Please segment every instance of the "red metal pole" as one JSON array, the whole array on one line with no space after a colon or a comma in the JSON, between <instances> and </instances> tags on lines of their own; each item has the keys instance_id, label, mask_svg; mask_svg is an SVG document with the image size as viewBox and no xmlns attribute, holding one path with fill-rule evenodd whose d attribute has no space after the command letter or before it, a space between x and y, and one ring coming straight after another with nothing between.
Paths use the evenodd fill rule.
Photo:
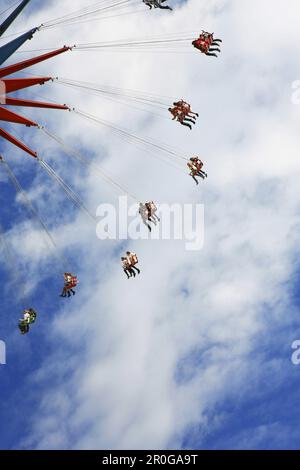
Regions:
<instances>
[{"instance_id":1,"label":"red metal pole","mask_svg":"<svg viewBox=\"0 0 300 470\"><path fill-rule=\"evenodd\" d=\"M24 151L30 155L35 158L37 158L37 153L32 150L20 141L12 136L12 135L8 133L4 130L1 127L0 130L0 137L2 137Z\"/></svg>"},{"instance_id":2,"label":"red metal pole","mask_svg":"<svg viewBox=\"0 0 300 470\"><path fill-rule=\"evenodd\" d=\"M19 71L24 69L41 62L49 59L72 49L71 48L66 46L65 46L62 48L43 55L14 64L0 69L0 78L5 77Z\"/></svg>"},{"instance_id":3,"label":"red metal pole","mask_svg":"<svg viewBox=\"0 0 300 470\"><path fill-rule=\"evenodd\" d=\"M9 110L2 107L0 107L0 121L4 121L9 122L20 124L28 126L37 126L39 125L35 122L28 119Z\"/></svg>"},{"instance_id":4,"label":"red metal pole","mask_svg":"<svg viewBox=\"0 0 300 470\"><path fill-rule=\"evenodd\" d=\"M3 79L2 82L4 83L5 89L6 94L16 91L31 87L37 85L41 85L53 79L50 77L39 77L35 78L29 78L7 79Z\"/></svg>"},{"instance_id":5,"label":"red metal pole","mask_svg":"<svg viewBox=\"0 0 300 470\"><path fill-rule=\"evenodd\" d=\"M69 110L68 106L64 105L55 104L40 102L35 101L18 99L12 98L6 98L5 103L3 103L3 104L11 106L17 106L26 107L55 109L64 110Z\"/></svg>"}]
</instances>

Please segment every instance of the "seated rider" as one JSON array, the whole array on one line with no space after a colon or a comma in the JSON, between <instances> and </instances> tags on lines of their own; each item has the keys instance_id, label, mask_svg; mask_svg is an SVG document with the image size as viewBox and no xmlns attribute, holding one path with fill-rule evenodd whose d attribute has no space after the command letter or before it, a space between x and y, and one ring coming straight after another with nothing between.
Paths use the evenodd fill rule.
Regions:
<instances>
[{"instance_id":1,"label":"seated rider","mask_svg":"<svg viewBox=\"0 0 300 470\"><path fill-rule=\"evenodd\" d=\"M31 308L29 309L24 311L24 320L25 320L29 323L27 324L31 324L35 323L37 316L37 315L36 311Z\"/></svg>"},{"instance_id":2,"label":"seated rider","mask_svg":"<svg viewBox=\"0 0 300 470\"><path fill-rule=\"evenodd\" d=\"M207 174L202 170L203 164L203 163L198 157L195 157L191 158L187 164L187 165L190 170L190 174L198 186L199 183L195 176L197 176L201 177L203 179L207 178Z\"/></svg>"},{"instance_id":3,"label":"seated rider","mask_svg":"<svg viewBox=\"0 0 300 470\"><path fill-rule=\"evenodd\" d=\"M30 314L31 318L30 319L31 323L35 323L37 316L37 314L35 310L31 309L30 310Z\"/></svg>"},{"instance_id":4,"label":"seated rider","mask_svg":"<svg viewBox=\"0 0 300 470\"><path fill-rule=\"evenodd\" d=\"M19 327L21 334L26 334L28 333L30 329L29 326L34 323L35 323L37 316L37 314L35 310L31 308L27 310L24 310L23 315L23 319L19 320Z\"/></svg>"},{"instance_id":5,"label":"seated rider","mask_svg":"<svg viewBox=\"0 0 300 470\"><path fill-rule=\"evenodd\" d=\"M157 211L157 207L153 201L145 203L145 206L148 212L148 220L156 224L156 221L160 221L160 219L157 215L156 213Z\"/></svg>"},{"instance_id":6,"label":"seated rider","mask_svg":"<svg viewBox=\"0 0 300 470\"><path fill-rule=\"evenodd\" d=\"M176 120L181 111L179 108L180 107L174 106L173 108L169 107L168 110L172 115L173 116L172 120Z\"/></svg>"},{"instance_id":7,"label":"seated rider","mask_svg":"<svg viewBox=\"0 0 300 470\"><path fill-rule=\"evenodd\" d=\"M176 102L173 103L174 106L181 109L189 111L190 109L190 105L182 99L180 101Z\"/></svg>"},{"instance_id":8,"label":"seated rider","mask_svg":"<svg viewBox=\"0 0 300 470\"><path fill-rule=\"evenodd\" d=\"M171 113L173 117L172 120L177 120L181 125L189 127L192 131L192 127L190 123L195 124L196 122L194 119L187 117L187 113L179 108L177 107L173 107L175 108L168 108L169 112Z\"/></svg>"},{"instance_id":9,"label":"seated rider","mask_svg":"<svg viewBox=\"0 0 300 470\"><path fill-rule=\"evenodd\" d=\"M22 319L20 320L19 321L19 329L21 334L24 335L28 333L29 333L30 329L29 325L27 321L23 319Z\"/></svg>"},{"instance_id":10,"label":"seated rider","mask_svg":"<svg viewBox=\"0 0 300 470\"><path fill-rule=\"evenodd\" d=\"M140 203L139 206L139 213L141 216L143 222L151 233L152 229L148 221L152 221L149 219L149 215L147 207L142 203Z\"/></svg>"},{"instance_id":11,"label":"seated rider","mask_svg":"<svg viewBox=\"0 0 300 470\"><path fill-rule=\"evenodd\" d=\"M23 317L24 321L26 321L29 325L30 323L30 312L29 310L25 310L23 313Z\"/></svg>"},{"instance_id":12,"label":"seated rider","mask_svg":"<svg viewBox=\"0 0 300 470\"><path fill-rule=\"evenodd\" d=\"M132 276L135 277L136 275L130 264L129 260L125 257L122 257L121 260L123 269L127 277L127 279L131 278Z\"/></svg>"},{"instance_id":13,"label":"seated rider","mask_svg":"<svg viewBox=\"0 0 300 470\"><path fill-rule=\"evenodd\" d=\"M199 114L192 111L191 106L190 104L181 99L180 101L176 102L173 103L173 106L179 110L181 112L185 114L185 116L190 117L194 117L192 116L199 117Z\"/></svg>"},{"instance_id":14,"label":"seated rider","mask_svg":"<svg viewBox=\"0 0 300 470\"><path fill-rule=\"evenodd\" d=\"M74 296L76 293L74 290L78 283L77 277L72 275L71 273L64 273L64 280L65 282L61 296L62 297L66 297L66 296L70 297L71 296L71 292Z\"/></svg>"},{"instance_id":15,"label":"seated rider","mask_svg":"<svg viewBox=\"0 0 300 470\"><path fill-rule=\"evenodd\" d=\"M220 43L223 41L220 39L214 39L214 33L209 33L205 31L202 31L202 32L198 38L192 42L192 45L203 53L207 55L208 56L212 56L217 57L217 56L216 52L220 52Z\"/></svg>"},{"instance_id":16,"label":"seated rider","mask_svg":"<svg viewBox=\"0 0 300 470\"><path fill-rule=\"evenodd\" d=\"M205 41L209 48L212 45L213 41L213 37L214 33L210 33L206 31L202 30L202 32L200 36L200 38L201 38Z\"/></svg>"},{"instance_id":17,"label":"seated rider","mask_svg":"<svg viewBox=\"0 0 300 470\"><path fill-rule=\"evenodd\" d=\"M199 50L203 53L205 54L209 52L209 45L207 41L200 36L200 37L192 42L192 44L195 48Z\"/></svg>"},{"instance_id":18,"label":"seated rider","mask_svg":"<svg viewBox=\"0 0 300 470\"><path fill-rule=\"evenodd\" d=\"M203 166L203 162L197 157L193 157L189 159L191 160L190 161L195 164L196 167L199 172L201 170Z\"/></svg>"},{"instance_id":19,"label":"seated rider","mask_svg":"<svg viewBox=\"0 0 300 470\"><path fill-rule=\"evenodd\" d=\"M207 41L207 42L210 46L213 45L218 45L218 43L222 43L222 40L220 39L215 39L214 37L214 33L210 33L203 30L202 31L202 34L199 36L204 38L203 39Z\"/></svg>"},{"instance_id":20,"label":"seated rider","mask_svg":"<svg viewBox=\"0 0 300 470\"><path fill-rule=\"evenodd\" d=\"M140 271L136 266L137 263L138 265L138 258L136 254L131 252L127 251L126 256L127 254L127 259L129 263L131 269L134 270L136 270L140 275Z\"/></svg>"},{"instance_id":21,"label":"seated rider","mask_svg":"<svg viewBox=\"0 0 300 470\"><path fill-rule=\"evenodd\" d=\"M143 4L144 2L151 10L154 6L154 8L165 9L167 9L172 11L172 8L168 6L163 6L162 3L163 3L167 0L143 0Z\"/></svg>"}]
</instances>

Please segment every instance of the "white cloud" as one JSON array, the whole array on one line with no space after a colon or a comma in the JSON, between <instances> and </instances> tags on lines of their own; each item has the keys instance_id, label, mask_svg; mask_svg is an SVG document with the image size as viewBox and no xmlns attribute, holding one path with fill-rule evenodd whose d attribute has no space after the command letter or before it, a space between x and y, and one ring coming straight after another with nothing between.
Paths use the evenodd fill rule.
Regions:
<instances>
[{"instance_id":1,"label":"white cloud","mask_svg":"<svg viewBox=\"0 0 300 470\"><path fill-rule=\"evenodd\" d=\"M61 247L74 244L80 252L80 285L77 298L66 304L54 321L49 337L53 350L44 367L48 374L38 370L31 383L47 384L32 423L32 433L25 446L41 448L161 448L179 444L184 431L193 424L207 426L205 412L225 396L243 393L248 383L247 368L253 369L250 358L257 334L269 329L261 312L263 305L270 305L278 316L277 301L285 295L284 284L292 274L294 266L293 253L297 242L299 165L298 160L300 107L292 106L288 92L294 67L295 51L291 51L290 44L297 44L299 33L296 23L299 13L298 2L290 0L288 8L282 8L282 2L257 1L203 2L192 0L173 15L156 14L108 21L102 23L43 32L31 42L32 48L130 37L149 36L167 32L208 29L223 37L223 52L218 60L207 58L197 53L185 55L168 54L70 53L37 67L34 71L96 83L150 91L164 95L188 97L201 114L198 127L193 133L162 120L141 121L139 114L100 99L77 95L55 85L45 87L45 95L62 102L70 101L81 108L144 134L186 149L187 155L198 152L206 162L209 179L198 189L190 179L134 148L116 140L107 130L91 126L72 115L49 112L42 120L72 145L80 144L100 160L105 156L104 165L142 199L153 198L159 202L204 202L206 209L206 243L201 253L186 253L182 244L173 242L140 242L133 246L140 256L142 275L134 281L127 281L118 264L120 246L116 243L100 243L96 238L94 229L81 214L67 225L58 227L54 234ZM83 177L70 166L68 159L52 151L44 154L74 186L85 187L85 200L91 209L114 195L92 173ZM43 192L39 204L44 213L46 188L42 179L36 178L37 185L29 191L33 199ZM44 17L56 17L55 6L51 5L38 14L39 19L29 18L29 25L41 22ZM30 237L26 243L17 247L26 260L32 256L32 245L37 240ZM82 2L66 1L60 6L60 14L76 9ZM42 151L48 144L42 134L33 141ZM68 344L78 347L75 358L68 355ZM59 207L60 196L52 194L52 207ZM29 164L24 158L19 165ZM72 375L63 378L70 369ZM55 214L48 212L51 221Z\"/></svg>"}]
</instances>

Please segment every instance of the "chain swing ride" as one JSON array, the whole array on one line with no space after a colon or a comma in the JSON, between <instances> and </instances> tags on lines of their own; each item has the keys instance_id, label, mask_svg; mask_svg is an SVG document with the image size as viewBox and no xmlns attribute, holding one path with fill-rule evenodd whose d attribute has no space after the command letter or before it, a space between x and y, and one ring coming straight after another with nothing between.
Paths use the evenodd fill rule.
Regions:
<instances>
[{"instance_id":1,"label":"chain swing ride","mask_svg":"<svg viewBox=\"0 0 300 470\"><path fill-rule=\"evenodd\" d=\"M156 115L162 118L169 118L192 130L199 116L183 98L160 96L150 92L118 88L65 78L46 76L36 76L29 73L30 77L16 78L14 74L25 71L31 67L71 51L92 52L120 52L137 51L161 53L190 52L192 47L209 57L219 57L222 40L214 38L214 34L203 31L199 33L180 33L130 40L120 40L91 43L82 43L50 49L25 50L26 53L40 53L31 58L6 66L2 65L14 55L23 53L19 49L41 31L134 14L146 14L145 6L149 7L150 15L157 9L172 12L171 0L103 0L68 14L53 19L20 34L5 36L6 32L22 12L31 0L23 0L0 12L0 18L6 17L0 26L0 37L2 41L14 36L0 48L0 138L17 147L35 160L54 183L59 185L74 205L94 222L95 218L89 211L80 197L35 150L31 148L22 140L6 130L1 126L16 124L37 129L61 147L67 155L94 170L95 174L120 193L126 194L139 204L139 213L144 224L150 231L160 220L157 214L158 208L154 201L143 202L98 165L87 161L79 151L71 147L45 127L13 110L19 107L66 111L72 112L82 119L106 128L119 138L138 147L182 171L182 162L188 167L189 174L198 186L198 178L206 179L207 175L203 170L203 163L198 156L188 158L180 151L167 144L151 138L137 135L129 129L121 128L99 116L61 104L11 97L12 93L17 92L50 82L63 87L67 87L111 101ZM1 154L0 159L0 171L6 174L7 178L23 201L32 217L38 222L50 245L56 249L57 245L48 228L30 200L8 161ZM136 276L141 271L137 268L138 258L135 253L128 252L121 259L122 267L128 279ZM22 335L29 333L31 327L37 320L37 311L28 305L23 312L23 317L19 321L19 330ZM61 297L68 298L75 294L78 283L77 276L68 271L63 274L64 281ZM0 248L8 263L10 258L4 231L0 225Z\"/></svg>"}]
</instances>

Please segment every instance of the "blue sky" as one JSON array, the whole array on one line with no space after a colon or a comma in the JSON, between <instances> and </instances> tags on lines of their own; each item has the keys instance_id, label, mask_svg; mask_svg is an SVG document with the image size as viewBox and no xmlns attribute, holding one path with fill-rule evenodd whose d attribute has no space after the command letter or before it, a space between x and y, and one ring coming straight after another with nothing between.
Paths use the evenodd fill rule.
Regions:
<instances>
[{"instance_id":1,"label":"blue sky","mask_svg":"<svg viewBox=\"0 0 300 470\"><path fill-rule=\"evenodd\" d=\"M220 32L226 48L218 63L205 61L202 57L187 56L182 69L175 57L135 55L129 58L96 56L92 68L86 56L73 54L36 67L32 72L50 74L166 94L188 94L202 112L201 126L188 141L185 130L174 133L173 124L122 111L54 86L45 86L44 96L61 102L70 102L122 124L126 119L140 134L151 135L163 141L171 137L179 148L198 149L208 158L208 186L197 192L188 179L150 159L141 159L140 151L115 141L106 131L84 126L74 116L56 111L47 114L36 111L23 113L43 122L91 158L97 158L128 187L144 197L154 191L159 201L204 202L206 210L206 243L201 253L187 253L173 241L170 245L138 243L137 248L143 261L143 277L129 288L118 267L118 257L124 246L116 242L98 243L94 228L51 183L28 156L1 141L0 149L13 168L55 237L60 250L55 255L46 247L36 222L29 223L30 215L17 199L10 183L1 178L1 224L5 229L20 277L27 279L30 301L39 311L38 322L27 337L19 337L17 323L23 306L7 265L0 263L0 294L2 301L0 320L0 339L7 343L7 364L0 367L0 449L41 448L97 448L298 449L300 436L298 402L299 368L291 364L291 343L300 337L298 314L300 303L297 233L299 222L299 208L296 200L299 172L297 156L299 108L290 103L291 83L299 78L299 67L288 44L297 44L297 29L292 22L299 10L297 2L291 1L291 11L280 14L279 1L271 25L267 16L271 2L235 1L205 1L200 7L197 0L190 0L169 19L160 13L143 26L149 33L184 31L207 28ZM88 171L71 162L65 154L38 134L18 129L30 145L39 149L57 170L82 196L92 212L101 201L115 201L115 196ZM134 19L103 26L101 30L90 31L89 26L43 32L37 41L23 48L35 49L40 40L44 46L95 40L106 35L117 38L136 35ZM34 0L14 26L11 32L24 30L55 16L55 6ZM62 267L59 258L64 252L81 280L76 298L63 304L59 297ZM164 79L158 83L150 78L154 67L162 67ZM278 23L285 31L283 43L274 43ZM257 32L255 40L248 35L251 20ZM69 13L72 2L64 1L61 9ZM22 96L33 97L36 92L29 90ZM160 260L154 271L153 256ZM260 18L254 9L260 4Z\"/></svg>"}]
</instances>

